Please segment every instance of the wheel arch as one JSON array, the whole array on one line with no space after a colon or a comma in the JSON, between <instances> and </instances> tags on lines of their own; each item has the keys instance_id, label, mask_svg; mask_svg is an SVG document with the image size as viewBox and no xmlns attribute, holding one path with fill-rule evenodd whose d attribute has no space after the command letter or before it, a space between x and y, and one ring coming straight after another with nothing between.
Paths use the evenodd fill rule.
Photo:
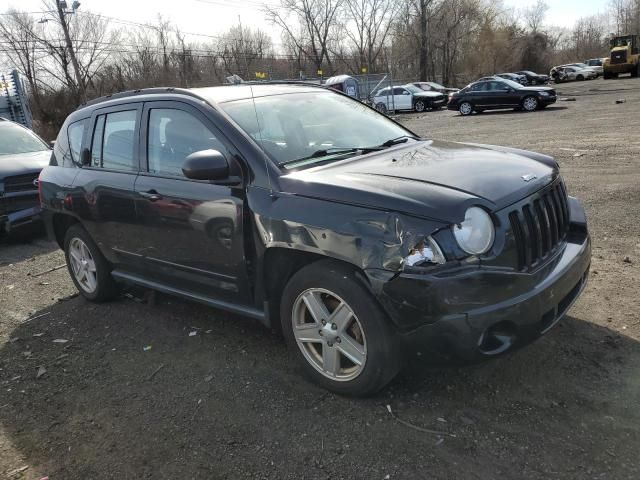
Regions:
<instances>
[{"instance_id":1,"label":"wheel arch","mask_svg":"<svg viewBox=\"0 0 640 480\"><path fill-rule=\"evenodd\" d=\"M52 217L52 225L54 237L56 242L61 249L64 249L64 241L66 233L71 226L78 224L80 224L79 220L73 216L68 214L59 213L55 213Z\"/></svg>"},{"instance_id":2,"label":"wheel arch","mask_svg":"<svg viewBox=\"0 0 640 480\"><path fill-rule=\"evenodd\" d=\"M264 299L268 303L270 324L274 327L279 328L280 304L283 290L293 275L308 265L322 261L329 261L354 272L356 278L373 294L372 287L367 276L361 267L339 258L303 250L281 247L270 247L264 253L260 278L263 288Z\"/></svg>"}]
</instances>

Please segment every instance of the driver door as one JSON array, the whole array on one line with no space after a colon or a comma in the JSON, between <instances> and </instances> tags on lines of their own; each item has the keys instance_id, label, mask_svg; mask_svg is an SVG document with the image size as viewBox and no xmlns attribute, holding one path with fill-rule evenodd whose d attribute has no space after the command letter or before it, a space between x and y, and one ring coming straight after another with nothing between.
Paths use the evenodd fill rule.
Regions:
<instances>
[{"instance_id":1,"label":"driver door","mask_svg":"<svg viewBox=\"0 0 640 480\"><path fill-rule=\"evenodd\" d=\"M412 109L412 97L411 93L407 90L401 87L394 87L393 91L394 95L395 109L398 110L408 110Z\"/></svg>"},{"instance_id":2,"label":"driver door","mask_svg":"<svg viewBox=\"0 0 640 480\"><path fill-rule=\"evenodd\" d=\"M249 298L243 238L243 209L244 191L242 187L217 185L208 182L188 179L181 173L185 157L197 151L211 149L220 151L231 164L238 153L222 136L211 122L194 107L178 102L146 102L143 111L143 128L141 134L145 145L141 171L134 187L139 230L136 254L146 276L172 287L239 303L248 303Z\"/></svg>"}]
</instances>

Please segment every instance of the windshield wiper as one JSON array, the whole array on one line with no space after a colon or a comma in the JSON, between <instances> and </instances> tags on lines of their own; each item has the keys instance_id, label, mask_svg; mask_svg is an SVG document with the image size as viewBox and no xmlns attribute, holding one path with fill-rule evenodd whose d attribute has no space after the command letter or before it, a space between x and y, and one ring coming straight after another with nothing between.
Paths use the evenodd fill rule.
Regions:
<instances>
[{"instance_id":1,"label":"windshield wiper","mask_svg":"<svg viewBox=\"0 0 640 480\"><path fill-rule=\"evenodd\" d=\"M302 162L306 160L330 156L337 155L353 153L358 152L367 153L382 150L386 147L381 146L379 147L334 147L330 148L322 149L315 151L310 155L306 157L288 161L281 165L285 165L293 163Z\"/></svg>"},{"instance_id":2,"label":"windshield wiper","mask_svg":"<svg viewBox=\"0 0 640 480\"><path fill-rule=\"evenodd\" d=\"M411 135L402 135L404 136L397 137L389 140L380 145L380 147L389 147L403 143L405 143L410 139L419 140L419 138L415 136Z\"/></svg>"}]
</instances>

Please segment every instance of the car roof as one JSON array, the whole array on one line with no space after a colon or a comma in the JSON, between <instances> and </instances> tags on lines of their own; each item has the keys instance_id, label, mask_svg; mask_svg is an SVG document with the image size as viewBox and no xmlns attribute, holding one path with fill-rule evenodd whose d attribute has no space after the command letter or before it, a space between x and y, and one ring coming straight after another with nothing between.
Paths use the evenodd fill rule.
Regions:
<instances>
[{"instance_id":1,"label":"car roof","mask_svg":"<svg viewBox=\"0 0 640 480\"><path fill-rule=\"evenodd\" d=\"M223 103L230 101L293 93L301 93L321 90L335 92L322 85L303 82L266 82L256 83L248 82L243 84L193 88L189 89L169 87L157 87L119 92L94 99L83 104L67 118L70 122L88 117L94 109L117 103L128 103L125 101L138 102L148 100L147 96L155 100L162 99L163 95L174 99L178 96L187 96L213 104Z\"/></svg>"}]
</instances>

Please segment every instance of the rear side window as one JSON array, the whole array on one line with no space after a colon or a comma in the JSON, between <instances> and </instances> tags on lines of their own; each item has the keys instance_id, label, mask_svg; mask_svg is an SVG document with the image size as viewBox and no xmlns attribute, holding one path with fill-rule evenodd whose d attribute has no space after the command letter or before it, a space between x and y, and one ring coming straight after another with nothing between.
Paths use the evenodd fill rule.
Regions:
<instances>
[{"instance_id":1,"label":"rear side window","mask_svg":"<svg viewBox=\"0 0 640 480\"><path fill-rule=\"evenodd\" d=\"M98 116L94 130L91 152L92 166L115 170L134 171L138 170L135 152L136 122L137 110L116 112Z\"/></svg>"},{"instance_id":2,"label":"rear side window","mask_svg":"<svg viewBox=\"0 0 640 480\"><path fill-rule=\"evenodd\" d=\"M89 120L85 119L70 124L67 130L70 154L71 156L71 160L75 162L80 162L80 153L82 144L82 140L85 128Z\"/></svg>"}]
</instances>

